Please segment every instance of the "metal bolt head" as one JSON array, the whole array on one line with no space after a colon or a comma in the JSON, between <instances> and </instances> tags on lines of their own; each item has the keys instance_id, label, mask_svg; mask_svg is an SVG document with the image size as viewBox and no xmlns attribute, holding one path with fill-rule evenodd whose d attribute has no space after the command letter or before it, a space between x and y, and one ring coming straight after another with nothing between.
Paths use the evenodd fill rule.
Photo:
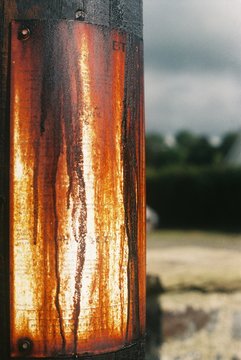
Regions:
<instances>
[{"instance_id":1,"label":"metal bolt head","mask_svg":"<svg viewBox=\"0 0 241 360\"><path fill-rule=\"evenodd\" d=\"M18 340L18 346L19 352L26 354L29 354L31 352L33 345L31 340L27 338L23 338Z\"/></svg>"},{"instance_id":2,"label":"metal bolt head","mask_svg":"<svg viewBox=\"0 0 241 360\"><path fill-rule=\"evenodd\" d=\"M18 35L18 39L21 40L25 40L29 39L31 33L30 30L26 25L25 27L21 27L19 30Z\"/></svg>"},{"instance_id":3,"label":"metal bolt head","mask_svg":"<svg viewBox=\"0 0 241 360\"><path fill-rule=\"evenodd\" d=\"M75 12L75 16L76 20L83 21L85 20L85 15L86 15L84 10L83 9L79 9Z\"/></svg>"}]
</instances>

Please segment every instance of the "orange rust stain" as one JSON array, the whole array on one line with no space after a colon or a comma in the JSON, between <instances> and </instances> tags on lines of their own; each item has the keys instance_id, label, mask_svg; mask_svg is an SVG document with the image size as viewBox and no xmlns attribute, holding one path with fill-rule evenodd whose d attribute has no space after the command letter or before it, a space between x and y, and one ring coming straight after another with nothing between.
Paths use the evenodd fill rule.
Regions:
<instances>
[{"instance_id":1,"label":"orange rust stain","mask_svg":"<svg viewBox=\"0 0 241 360\"><path fill-rule=\"evenodd\" d=\"M119 349L144 335L145 329L145 227L144 136L143 111L142 44L127 34L101 27L75 22L62 22L29 21L31 36L26 42L17 39L20 22L12 23L11 66L11 247L11 354L15 358L25 355L18 347L19 340L27 338L34 344L29 355L38 357L90 353L103 353Z\"/></svg>"}]
</instances>

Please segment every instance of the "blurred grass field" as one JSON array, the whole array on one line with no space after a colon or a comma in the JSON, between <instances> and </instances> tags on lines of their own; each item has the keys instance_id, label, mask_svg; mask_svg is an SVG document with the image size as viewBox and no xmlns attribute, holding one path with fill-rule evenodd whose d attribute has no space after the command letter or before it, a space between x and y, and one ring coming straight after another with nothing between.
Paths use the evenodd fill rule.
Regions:
<instances>
[{"instance_id":1,"label":"blurred grass field","mask_svg":"<svg viewBox=\"0 0 241 360\"><path fill-rule=\"evenodd\" d=\"M161 230L148 234L147 239L147 272L159 276L165 289L169 291L183 291L189 288L196 288L203 292L233 292L241 290L241 233L224 233L197 231L192 230L188 231Z\"/></svg>"},{"instance_id":2,"label":"blurred grass field","mask_svg":"<svg viewBox=\"0 0 241 360\"><path fill-rule=\"evenodd\" d=\"M218 248L237 249L241 250L241 233L227 233L211 231L187 230L161 230L157 231L153 231L147 234L147 249L160 248L170 247L175 246L192 246L212 248Z\"/></svg>"}]
</instances>

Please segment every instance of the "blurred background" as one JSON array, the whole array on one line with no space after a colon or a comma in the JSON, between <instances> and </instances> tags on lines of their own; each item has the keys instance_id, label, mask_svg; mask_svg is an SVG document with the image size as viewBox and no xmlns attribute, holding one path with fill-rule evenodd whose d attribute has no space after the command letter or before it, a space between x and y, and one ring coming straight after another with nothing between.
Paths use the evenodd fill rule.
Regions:
<instances>
[{"instance_id":1,"label":"blurred background","mask_svg":"<svg viewBox=\"0 0 241 360\"><path fill-rule=\"evenodd\" d=\"M145 81L146 103L146 153L147 175L147 225L148 229L147 244L147 303L148 349L147 360L199 360L241 360L241 0L144 0Z\"/></svg>"}]
</instances>

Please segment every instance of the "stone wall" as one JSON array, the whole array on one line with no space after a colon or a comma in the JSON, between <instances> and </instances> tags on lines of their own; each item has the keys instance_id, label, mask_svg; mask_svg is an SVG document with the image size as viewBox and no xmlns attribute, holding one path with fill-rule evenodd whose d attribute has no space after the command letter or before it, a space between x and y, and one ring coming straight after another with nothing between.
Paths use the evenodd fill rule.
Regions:
<instances>
[{"instance_id":1,"label":"stone wall","mask_svg":"<svg viewBox=\"0 0 241 360\"><path fill-rule=\"evenodd\" d=\"M183 292L181 288L177 291L166 291L162 286L160 280L157 276L148 276L147 283L147 342L148 340L146 360L241 360L241 291L220 292L210 291L201 288L197 291L192 291L185 288Z\"/></svg>"}]
</instances>

